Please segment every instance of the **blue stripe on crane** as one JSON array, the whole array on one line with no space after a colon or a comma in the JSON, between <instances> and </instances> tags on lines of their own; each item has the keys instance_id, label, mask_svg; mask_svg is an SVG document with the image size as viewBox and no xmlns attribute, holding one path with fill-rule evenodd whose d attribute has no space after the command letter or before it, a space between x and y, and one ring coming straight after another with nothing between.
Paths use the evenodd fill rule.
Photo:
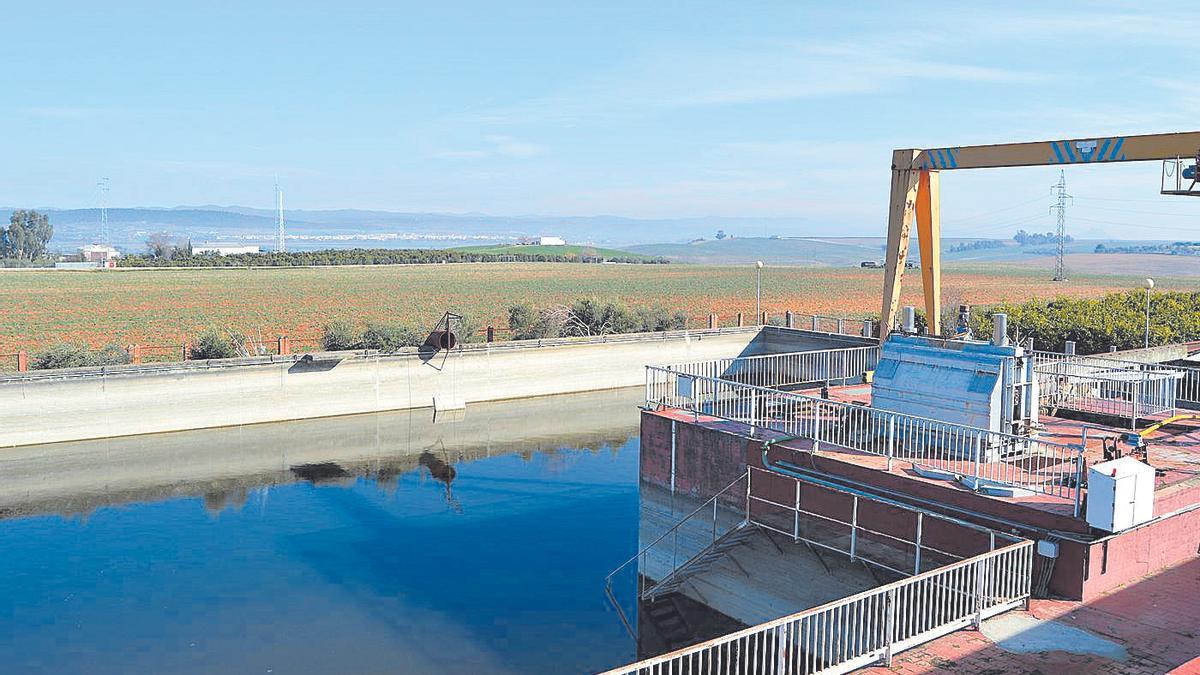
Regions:
<instances>
[{"instance_id":1,"label":"blue stripe on crane","mask_svg":"<svg viewBox=\"0 0 1200 675\"><path fill-rule=\"evenodd\" d=\"M1105 156L1107 152L1110 145L1112 139L1105 139L1099 149L1095 154L1095 161L1106 161Z\"/></svg>"},{"instance_id":2,"label":"blue stripe on crane","mask_svg":"<svg viewBox=\"0 0 1200 675\"><path fill-rule=\"evenodd\" d=\"M1057 163L1064 163L1064 158L1062 152L1059 147L1058 142L1052 140L1051 145L1057 158Z\"/></svg>"},{"instance_id":3,"label":"blue stripe on crane","mask_svg":"<svg viewBox=\"0 0 1200 675\"><path fill-rule=\"evenodd\" d=\"M1124 141L1124 138L1117 138L1109 157L1109 161L1120 159L1124 160L1124 154L1121 154L1118 158L1118 154L1120 151Z\"/></svg>"},{"instance_id":4,"label":"blue stripe on crane","mask_svg":"<svg viewBox=\"0 0 1200 675\"><path fill-rule=\"evenodd\" d=\"M1077 161L1075 157L1074 153L1070 146L1069 142L1063 141L1063 147L1066 152L1069 162L1074 163Z\"/></svg>"}]
</instances>

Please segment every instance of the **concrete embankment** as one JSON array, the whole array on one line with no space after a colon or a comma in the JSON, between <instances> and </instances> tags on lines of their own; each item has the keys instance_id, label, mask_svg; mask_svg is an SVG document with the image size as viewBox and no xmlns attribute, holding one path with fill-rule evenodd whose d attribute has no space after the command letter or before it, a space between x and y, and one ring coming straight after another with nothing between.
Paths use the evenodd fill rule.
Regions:
<instances>
[{"instance_id":1,"label":"concrete embankment","mask_svg":"<svg viewBox=\"0 0 1200 675\"><path fill-rule=\"evenodd\" d=\"M867 339L777 328L746 328L471 345L451 352L410 351L394 354L323 353L307 357L273 358L32 373L0 379L0 447L142 434L427 407L434 405L435 398L469 403L618 388L643 384L645 364L664 363L867 344Z\"/></svg>"},{"instance_id":2,"label":"concrete embankment","mask_svg":"<svg viewBox=\"0 0 1200 675\"><path fill-rule=\"evenodd\" d=\"M436 419L429 408L328 418L10 448L0 454L0 518L45 514L84 515L104 506L202 496L212 510L241 501L255 488L301 481L340 482L367 476L386 485L398 476L439 461L453 464L508 453L554 452L558 448L596 449L621 446L637 434L641 388L623 389L475 404L462 415Z\"/></svg>"}]
</instances>

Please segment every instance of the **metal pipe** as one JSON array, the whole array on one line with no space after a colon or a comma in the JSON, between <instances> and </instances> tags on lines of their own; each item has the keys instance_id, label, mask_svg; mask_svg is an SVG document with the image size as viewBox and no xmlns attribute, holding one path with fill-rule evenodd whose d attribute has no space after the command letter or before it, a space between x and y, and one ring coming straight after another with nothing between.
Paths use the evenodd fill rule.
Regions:
<instances>
[{"instance_id":1,"label":"metal pipe","mask_svg":"<svg viewBox=\"0 0 1200 675\"><path fill-rule=\"evenodd\" d=\"M1005 346L1008 344L1007 327L1007 315L1004 313L997 313L993 315L993 321L994 327L993 331L992 344L995 346Z\"/></svg>"},{"instance_id":2,"label":"metal pipe","mask_svg":"<svg viewBox=\"0 0 1200 675\"><path fill-rule=\"evenodd\" d=\"M902 331L906 334L916 334L915 319L915 309L911 306L906 306L903 311L903 320Z\"/></svg>"}]
</instances>

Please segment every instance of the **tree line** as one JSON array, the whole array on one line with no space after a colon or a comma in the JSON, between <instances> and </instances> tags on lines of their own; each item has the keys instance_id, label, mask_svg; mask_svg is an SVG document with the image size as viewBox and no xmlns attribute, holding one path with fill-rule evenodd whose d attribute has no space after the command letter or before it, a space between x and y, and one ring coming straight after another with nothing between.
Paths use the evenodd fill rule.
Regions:
<instances>
[{"instance_id":1,"label":"tree line","mask_svg":"<svg viewBox=\"0 0 1200 675\"><path fill-rule=\"evenodd\" d=\"M118 261L121 267L192 267L301 266L378 265L485 262L534 262L667 264L668 259L636 256L611 256L528 254L499 254L457 251L452 249L330 249L313 251L244 253L224 255L192 253L190 242L168 240L159 237L148 244L148 250L146 254L125 256Z\"/></svg>"}]
</instances>

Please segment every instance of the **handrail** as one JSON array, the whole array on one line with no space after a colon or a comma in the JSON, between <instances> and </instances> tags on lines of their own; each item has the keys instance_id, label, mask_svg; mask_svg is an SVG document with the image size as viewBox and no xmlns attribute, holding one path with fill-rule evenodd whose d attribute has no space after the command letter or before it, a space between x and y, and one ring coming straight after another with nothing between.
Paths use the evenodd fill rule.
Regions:
<instances>
[{"instance_id":1,"label":"handrail","mask_svg":"<svg viewBox=\"0 0 1200 675\"><path fill-rule=\"evenodd\" d=\"M743 482L747 482L747 495L749 491L749 467L745 472L695 509L679 520L656 539L643 547L629 559L622 563L605 577L605 592L610 602L617 611L622 622L631 635L636 639L637 635L615 596L612 589L613 578L631 564L637 561L653 548L677 531L694 516L711 506L715 511L718 499L731 489ZM638 595L640 599L641 593L639 588ZM745 514L742 522L745 523Z\"/></svg>"},{"instance_id":2,"label":"handrail","mask_svg":"<svg viewBox=\"0 0 1200 675\"><path fill-rule=\"evenodd\" d=\"M904 579L662 655L606 671L600 675L621 675L743 672L739 666L761 668L754 672L845 673L881 660L887 665L894 653L931 640L1022 604L1030 597L1033 543L1026 540Z\"/></svg>"},{"instance_id":3,"label":"handrail","mask_svg":"<svg viewBox=\"0 0 1200 675\"><path fill-rule=\"evenodd\" d=\"M879 409L855 403L836 401L723 379L688 374L653 366L647 368L646 404L649 409L659 406L689 411L697 421L702 415L738 422L754 428L763 427L822 443L887 457L889 469L894 458L968 478L978 486L1007 486L1072 499L1078 512L1081 502L1080 486L1083 470L1083 446L1069 445Z\"/></svg>"}]
</instances>

